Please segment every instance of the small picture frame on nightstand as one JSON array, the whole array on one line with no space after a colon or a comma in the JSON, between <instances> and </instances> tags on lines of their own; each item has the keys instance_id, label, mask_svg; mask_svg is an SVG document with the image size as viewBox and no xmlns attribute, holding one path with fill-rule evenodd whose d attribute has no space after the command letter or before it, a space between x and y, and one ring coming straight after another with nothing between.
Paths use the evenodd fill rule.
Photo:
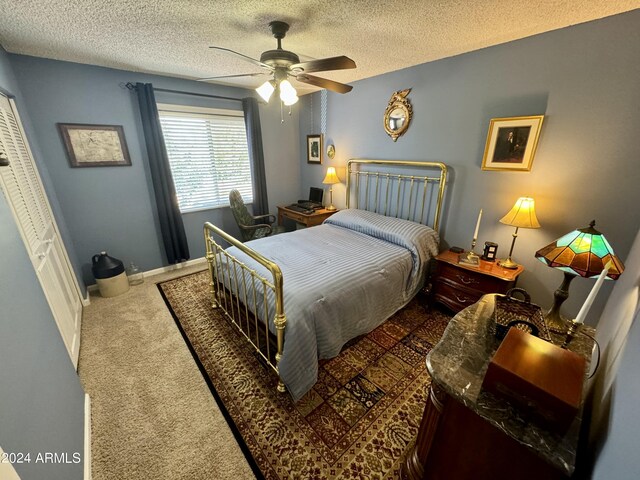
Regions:
<instances>
[{"instance_id":1,"label":"small picture frame on nightstand","mask_svg":"<svg viewBox=\"0 0 640 480\"><path fill-rule=\"evenodd\" d=\"M483 254L481 258L486 261L494 262L496 260L498 245L497 243L486 241L484 247Z\"/></svg>"}]
</instances>

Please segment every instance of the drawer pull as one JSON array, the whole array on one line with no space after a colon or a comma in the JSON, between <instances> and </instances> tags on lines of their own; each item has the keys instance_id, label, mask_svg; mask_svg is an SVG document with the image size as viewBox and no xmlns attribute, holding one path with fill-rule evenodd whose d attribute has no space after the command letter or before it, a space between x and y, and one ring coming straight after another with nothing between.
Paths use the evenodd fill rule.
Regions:
<instances>
[{"instance_id":1,"label":"drawer pull","mask_svg":"<svg viewBox=\"0 0 640 480\"><path fill-rule=\"evenodd\" d=\"M479 281L475 279L466 277L462 275L458 274L457 277L462 283L467 285L472 284L479 284Z\"/></svg>"},{"instance_id":2,"label":"drawer pull","mask_svg":"<svg viewBox=\"0 0 640 480\"><path fill-rule=\"evenodd\" d=\"M467 303L468 301L468 299L464 297L461 298L461 297L456 294L455 296L457 300L461 303Z\"/></svg>"}]
</instances>

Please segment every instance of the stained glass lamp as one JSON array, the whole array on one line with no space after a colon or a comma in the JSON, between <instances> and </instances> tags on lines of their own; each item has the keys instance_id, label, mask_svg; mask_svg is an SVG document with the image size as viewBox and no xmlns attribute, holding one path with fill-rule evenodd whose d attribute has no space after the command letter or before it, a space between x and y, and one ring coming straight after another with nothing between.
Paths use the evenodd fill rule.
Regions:
<instances>
[{"instance_id":1,"label":"stained glass lamp","mask_svg":"<svg viewBox=\"0 0 640 480\"><path fill-rule=\"evenodd\" d=\"M536 252L535 257L549 266L565 272L563 282L554 294L554 304L545 317L548 327L554 331L564 333L567 329L566 321L560 316L560 308L569 295L568 291L571 281L577 276L588 278L593 278L598 276L611 259L612 264L607 275L608 279L616 280L624 270L624 266L620 259L615 255L613 249L602 233L595 229L595 221L592 221L588 227L572 231Z\"/></svg>"}]
</instances>

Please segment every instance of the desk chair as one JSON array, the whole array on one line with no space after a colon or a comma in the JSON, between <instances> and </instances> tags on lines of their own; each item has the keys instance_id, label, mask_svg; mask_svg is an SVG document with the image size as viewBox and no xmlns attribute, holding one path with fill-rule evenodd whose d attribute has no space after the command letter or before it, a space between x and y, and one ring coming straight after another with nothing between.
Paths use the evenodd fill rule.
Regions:
<instances>
[{"instance_id":1,"label":"desk chair","mask_svg":"<svg viewBox=\"0 0 640 480\"><path fill-rule=\"evenodd\" d=\"M284 228L280 226L273 226L276 220L275 216L270 214L254 216L249 212L244 202L240 193L237 189L232 189L229 194L230 206L237 224L240 229L242 240L244 242L284 232ZM262 220L261 224L258 220Z\"/></svg>"}]
</instances>

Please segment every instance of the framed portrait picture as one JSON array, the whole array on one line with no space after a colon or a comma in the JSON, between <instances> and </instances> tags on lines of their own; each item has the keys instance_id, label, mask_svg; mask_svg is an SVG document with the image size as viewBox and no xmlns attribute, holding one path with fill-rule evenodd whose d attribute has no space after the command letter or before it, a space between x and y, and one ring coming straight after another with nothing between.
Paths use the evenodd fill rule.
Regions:
<instances>
[{"instance_id":1,"label":"framed portrait picture","mask_svg":"<svg viewBox=\"0 0 640 480\"><path fill-rule=\"evenodd\" d=\"M322 135L307 135L307 162L313 164L322 164L322 152L323 148L322 143Z\"/></svg>"},{"instance_id":2,"label":"framed portrait picture","mask_svg":"<svg viewBox=\"0 0 640 480\"><path fill-rule=\"evenodd\" d=\"M538 116L499 118L491 119L482 164L482 170L530 171L537 146L544 116L539 114Z\"/></svg>"},{"instance_id":3,"label":"framed portrait picture","mask_svg":"<svg viewBox=\"0 0 640 480\"><path fill-rule=\"evenodd\" d=\"M116 125L65 124L58 123L58 127L61 133L67 152L71 167L123 166L132 166L122 126Z\"/></svg>"}]
</instances>

